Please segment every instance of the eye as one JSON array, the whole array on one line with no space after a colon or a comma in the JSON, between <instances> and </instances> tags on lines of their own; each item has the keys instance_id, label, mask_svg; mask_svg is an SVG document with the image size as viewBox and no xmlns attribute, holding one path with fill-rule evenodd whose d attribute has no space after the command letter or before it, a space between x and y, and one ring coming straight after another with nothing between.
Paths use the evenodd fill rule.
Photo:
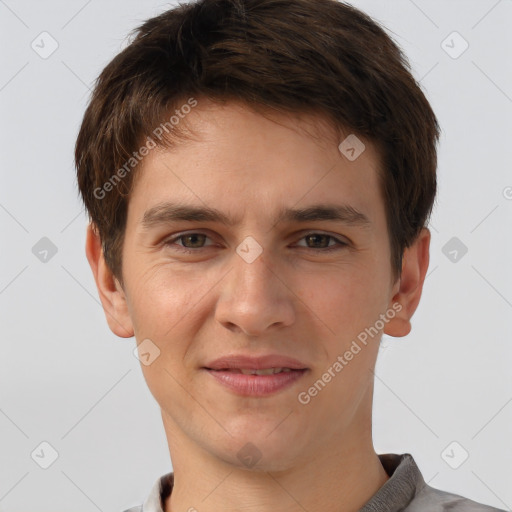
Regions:
<instances>
[{"instance_id":1,"label":"eye","mask_svg":"<svg viewBox=\"0 0 512 512\"><path fill-rule=\"evenodd\" d=\"M301 240L306 240L306 245L310 242L315 246L313 247L306 246L307 249L317 249L323 252L328 252L334 250L340 249L348 245L348 244L331 235L323 233L316 233L312 232L307 234L301 238ZM336 244L329 246L329 241L334 241Z\"/></svg>"},{"instance_id":2,"label":"eye","mask_svg":"<svg viewBox=\"0 0 512 512\"><path fill-rule=\"evenodd\" d=\"M177 245L178 250L189 253L197 252L197 250L205 247L202 245L204 243L205 239L209 238L206 234L197 232L190 232L192 233L180 234L169 239L164 242L164 245L169 246L176 246L175 241L182 241L184 245Z\"/></svg>"}]
</instances>

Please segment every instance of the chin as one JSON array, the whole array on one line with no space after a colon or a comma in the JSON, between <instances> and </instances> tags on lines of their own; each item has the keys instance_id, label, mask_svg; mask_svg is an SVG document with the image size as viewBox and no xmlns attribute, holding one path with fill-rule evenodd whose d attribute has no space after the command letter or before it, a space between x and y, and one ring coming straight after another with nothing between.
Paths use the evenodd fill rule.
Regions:
<instances>
[{"instance_id":1,"label":"chin","mask_svg":"<svg viewBox=\"0 0 512 512\"><path fill-rule=\"evenodd\" d=\"M291 442L289 432L281 434L275 431L269 437L268 433L273 429L261 429L253 424L252 428L246 429L241 436L234 435L227 440L226 450L222 452L218 451L220 445L216 444L214 453L228 464L253 472L284 471L297 464L302 450L300 446Z\"/></svg>"}]
</instances>

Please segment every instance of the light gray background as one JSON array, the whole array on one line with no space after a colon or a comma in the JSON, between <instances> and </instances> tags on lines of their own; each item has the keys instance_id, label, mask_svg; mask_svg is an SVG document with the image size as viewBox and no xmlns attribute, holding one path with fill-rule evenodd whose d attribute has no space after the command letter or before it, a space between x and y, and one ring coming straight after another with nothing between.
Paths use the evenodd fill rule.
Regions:
<instances>
[{"instance_id":1,"label":"light gray background","mask_svg":"<svg viewBox=\"0 0 512 512\"><path fill-rule=\"evenodd\" d=\"M1 230L0 307L2 333L0 367L0 512L119 511L142 502L159 475L172 470L159 410L144 381L138 361L134 356L135 339L119 339L109 331L84 252L86 218L78 199L73 162L73 146L94 78L125 43L129 30L170 5L158 1L0 0L0 43L2 62L0 73L0 226ZM351 2L383 23L405 51L439 119L443 131L439 156L439 194L432 222L431 262L419 309L414 316L412 333L404 338L384 338L376 373L374 436L377 452L412 453L429 484L510 511L512 504L512 371L512 270L512 184L511 159L512 71L512 0L449 1L403 0L389 1L363 0ZM44 440L58 451L58 459L45 471L30 456ZM58 42L58 49L45 60L30 47L44 30ZM59 251L44 264L31 249L43 237L48 237ZM454 263L443 252L444 245L456 236L469 250ZM470 45L456 60L443 49L457 54L464 42L450 33L457 31ZM461 460L463 448L470 456L457 470L447 465ZM455 449L444 450L455 440Z\"/></svg>"}]
</instances>

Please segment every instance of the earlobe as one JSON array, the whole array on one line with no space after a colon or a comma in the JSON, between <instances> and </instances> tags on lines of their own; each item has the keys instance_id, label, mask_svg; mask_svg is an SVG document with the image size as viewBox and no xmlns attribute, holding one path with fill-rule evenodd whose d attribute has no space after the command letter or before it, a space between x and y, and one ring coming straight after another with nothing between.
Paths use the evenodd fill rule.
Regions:
<instances>
[{"instance_id":1,"label":"earlobe","mask_svg":"<svg viewBox=\"0 0 512 512\"><path fill-rule=\"evenodd\" d=\"M125 338L134 337L134 332L132 322L130 317L125 293L118 281L113 275L106 263L104 257L100 238L94 225L90 223L87 229L86 240L86 255L93 273L100 298L106 317L108 325L113 333L120 337Z\"/></svg>"},{"instance_id":2,"label":"earlobe","mask_svg":"<svg viewBox=\"0 0 512 512\"><path fill-rule=\"evenodd\" d=\"M404 251L401 275L393 290L393 295L390 305L397 312L394 318L387 323L384 329L384 333L390 336L397 337L402 337L407 335L411 330L411 324L410 320L416 310L420 300L423 286L429 263L429 251L431 235L427 228L423 228L414 243ZM396 303L400 304L400 310L396 305Z\"/></svg>"}]
</instances>

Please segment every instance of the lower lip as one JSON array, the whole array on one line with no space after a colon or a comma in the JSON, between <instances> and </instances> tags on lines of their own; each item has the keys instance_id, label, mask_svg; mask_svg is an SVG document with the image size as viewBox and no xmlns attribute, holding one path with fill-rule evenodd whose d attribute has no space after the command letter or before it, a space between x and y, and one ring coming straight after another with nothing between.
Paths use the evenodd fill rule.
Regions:
<instances>
[{"instance_id":1,"label":"lower lip","mask_svg":"<svg viewBox=\"0 0 512 512\"><path fill-rule=\"evenodd\" d=\"M221 383L231 390L238 394L246 396L266 396L282 390L290 386L304 375L307 370L293 370L289 372L283 372L275 374L265 375L249 375L227 371L221 371L206 369L206 371Z\"/></svg>"}]
</instances>

